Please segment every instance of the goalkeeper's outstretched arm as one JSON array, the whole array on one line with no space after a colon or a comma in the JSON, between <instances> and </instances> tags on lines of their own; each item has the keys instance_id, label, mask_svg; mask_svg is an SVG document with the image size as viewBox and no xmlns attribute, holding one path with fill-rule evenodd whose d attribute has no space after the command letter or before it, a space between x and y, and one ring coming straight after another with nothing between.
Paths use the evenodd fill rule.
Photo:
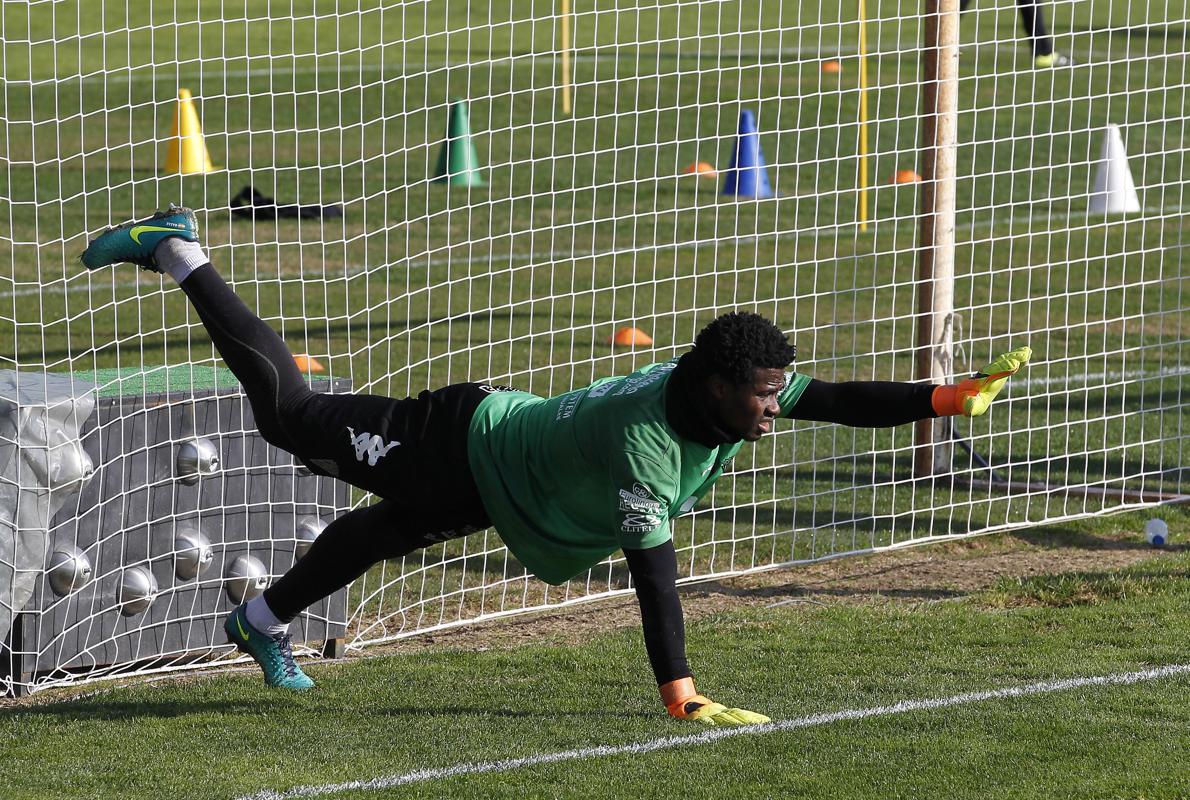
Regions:
<instances>
[{"instance_id":1,"label":"goalkeeper's outstretched arm","mask_svg":"<svg viewBox=\"0 0 1190 800\"><path fill-rule=\"evenodd\" d=\"M856 381L835 383L812 379L794 405L783 412L783 416L796 419L838 423L854 427L890 427L938 416L977 416L985 413L1008 379L1032 357L1030 348L1022 347L1001 355L974 375L956 384L946 385L921 384L885 381Z\"/></svg>"},{"instance_id":2,"label":"goalkeeper's outstretched arm","mask_svg":"<svg viewBox=\"0 0 1190 800\"><path fill-rule=\"evenodd\" d=\"M856 382L832 383L812 379L791 407L780 409L783 417L840 423L856 427L890 427L936 416L955 415L975 416L985 412L1006 381L1028 360L1032 352L1026 346L1002 355L974 376L952 386L890 382ZM713 725L737 725L769 722L769 718L754 712L723 706L698 693L686 659L683 614L676 586L677 570L676 554L671 540L652 548L624 550L641 609L646 648L664 705L672 716Z\"/></svg>"},{"instance_id":3,"label":"goalkeeper's outstretched arm","mask_svg":"<svg viewBox=\"0 0 1190 800\"><path fill-rule=\"evenodd\" d=\"M712 725L737 725L770 722L769 717L739 708L728 708L697 693L686 658L683 614L676 586L677 568L676 553L671 540L655 547L640 550L628 549L624 551L640 605L647 653L657 682L663 703L671 716Z\"/></svg>"}]
</instances>

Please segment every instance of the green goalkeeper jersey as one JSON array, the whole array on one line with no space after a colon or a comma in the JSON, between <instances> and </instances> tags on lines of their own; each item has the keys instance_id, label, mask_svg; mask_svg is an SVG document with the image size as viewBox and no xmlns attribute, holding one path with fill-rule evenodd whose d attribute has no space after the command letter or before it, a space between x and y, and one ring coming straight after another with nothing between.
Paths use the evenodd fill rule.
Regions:
<instances>
[{"instance_id":1,"label":"green goalkeeper jersey","mask_svg":"<svg viewBox=\"0 0 1190 800\"><path fill-rule=\"evenodd\" d=\"M665 419L665 385L677 364L677 359L643 368L627 376L603 379L585 387L549 399L518 391L492 393L480 403L470 424L468 446L470 464L487 512L506 545L529 570L550 584L560 584L586 570L620 548L644 549L662 544L671 537L670 518L690 511L707 492L742 446L742 441L713 448L679 437ZM789 371L779 399L783 417L794 406L811 378Z\"/></svg>"}]
</instances>

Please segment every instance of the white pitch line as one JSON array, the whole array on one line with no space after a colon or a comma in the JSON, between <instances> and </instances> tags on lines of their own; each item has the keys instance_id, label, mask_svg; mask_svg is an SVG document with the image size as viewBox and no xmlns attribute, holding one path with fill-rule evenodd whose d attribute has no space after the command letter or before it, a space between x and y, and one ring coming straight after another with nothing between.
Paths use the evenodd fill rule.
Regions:
<instances>
[{"instance_id":1,"label":"white pitch line","mask_svg":"<svg viewBox=\"0 0 1190 800\"><path fill-rule=\"evenodd\" d=\"M1040 682L1021 686L975 692L942 698L903 701L890 705L825 713L761 725L712 729L702 733L661 738L625 745L582 748L497 761L466 762L447 767L420 770L377 778L316 786L303 786L281 791L268 791L242 796L237 800L281 800L329 795L349 791L374 791L462 776L508 771L548 764L628 754L641 754L688 746L700 746L739 736L754 736L821 726L837 722L848 721L963 705L990 700L1006 699L1065 691L1091 686L1124 685L1190 674L1190 664L1179 664L1126 673Z\"/></svg>"},{"instance_id":2,"label":"white pitch line","mask_svg":"<svg viewBox=\"0 0 1190 800\"><path fill-rule=\"evenodd\" d=\"M1047 378L1015 379L1008 381L1009 394L1024 388L1039 387L1043 388L1056 385L1069 386L1089 386L1096 389L1106 384L1139 379L1152 379L1190 375L1190 367L1164 367L1154 371L1145 371L1141 370L1102 372L1083 375L1075 375Z\"/></svg>"}]
</instances>

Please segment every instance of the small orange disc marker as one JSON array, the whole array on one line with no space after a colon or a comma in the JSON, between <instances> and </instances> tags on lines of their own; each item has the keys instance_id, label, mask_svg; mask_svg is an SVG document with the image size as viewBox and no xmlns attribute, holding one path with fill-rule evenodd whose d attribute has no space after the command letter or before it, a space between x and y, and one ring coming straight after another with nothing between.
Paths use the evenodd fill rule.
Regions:
<instances>
[{"instance_id":1,"label":"small orange disc marker","mask_svg":"<svg viewBox=\"0 0 1190 800\"><path fill-rule=\"evenodd\" d=\"M304 354L295 354L293 357L298 370L304 373L320 373L325 372L325 368L318 360L311 356Z\"/></svg>"},{"instance_id":2,"label":"small orange disc marker","mask_svg":"<svg viewBox=\"0 0 1190 800\"><path fill-rule=\"evenodd\" d=\"M890 182L894 184L900 184L920 182L922 179L920 175L911 169L902 169L897 171Z\"/></svg>"},{"instance_id":3,"label":"small orange disc marker","mask_svg":"<svg viewBox=\"0 0 1190 800\"><path fill-rule=\"evenodd\" d=\"M638 328L630 327L624 327L617 330L612 338L613 345L631 347L652 345L654 340Z\"/></svg>"},{"instance_id":4,"label":"small orange disc marker","mask_svg":"<svg viewBox=\"0 0 1190 800\"><path fill-rule=\"evenodd\" d=\"M701 177L714 179L717 175L717 172L713 165L707 162L701 161L689 165L682 171L686 174L694 174Z\"/></svg>"}]
</instances>

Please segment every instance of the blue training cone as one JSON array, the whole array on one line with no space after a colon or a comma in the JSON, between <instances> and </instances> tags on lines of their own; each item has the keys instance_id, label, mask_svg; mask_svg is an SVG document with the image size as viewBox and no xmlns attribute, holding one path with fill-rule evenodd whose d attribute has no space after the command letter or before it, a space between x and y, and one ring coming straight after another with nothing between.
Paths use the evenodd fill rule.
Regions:
<instances>
[{"instance_id":1,"label":"blue training cone","mask_svg":"<svg viewBox=\"0 0 1190 800\"><path fill-rule=\"evenodd\" d=\"M723 195L754 198L768 198L773 196L763 155L761 151L755 117L750 110L742 110L740 115L737 140L734 147L729 167L726 171L722 191Z\"/></svg>"}]
</instances>

